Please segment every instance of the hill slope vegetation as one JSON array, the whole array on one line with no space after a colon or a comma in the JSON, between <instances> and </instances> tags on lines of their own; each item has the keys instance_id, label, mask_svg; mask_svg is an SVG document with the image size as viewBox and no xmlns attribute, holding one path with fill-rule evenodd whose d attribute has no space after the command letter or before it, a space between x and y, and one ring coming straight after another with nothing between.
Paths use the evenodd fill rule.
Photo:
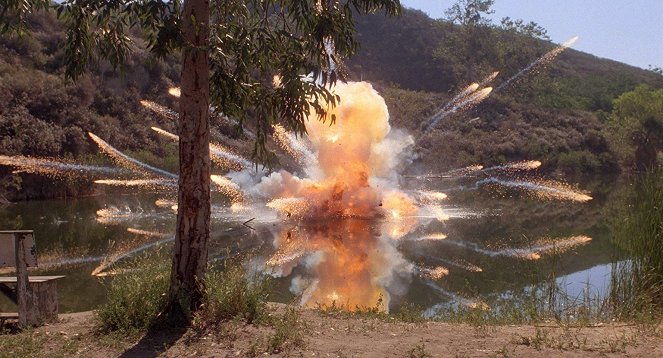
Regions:
<instances>
[{"instance_id":1,"label":"hill slope vegetation","mask_svg":"<svg viewBox=\"0 0 663 358\"><path fill-rule=\"evenodd\" d=\"M370 81L386 99L393 127L404 128L417 138L410 172L438 171L479 163L486 165L524 159L541 159L547 171L562 171L567 175L616 172L630 169L634 164L619 153L633 149L634 145L615 145L608 131L614 99L644 83L653 90L663 88L663 75L571 50L566 51L552 63L492 96L475 108L448 117L432 130L421 130L421 124L440 108L460 89L494 71L502 71L495 83L501 83L555 46L542 37L533 37L515 28L485 26L480 29L482 41L473 41L470 47L460 44L464 29L448 22L431 19L421 12L406 9L398 19L374 15L361 18L357 24L362 49L347 64L348 79ZM177 85L179 76L178 58L155 60L146 52L138 52L118 72L102 61L93 72L72 83L64 81L62 49L58 46L64 36L61 26L51 13L31 17L32 35L23 37L7 34L0 35L0 155L20 155L63 158L90 163L107 162L86 134L92 131L119 149L151 164L173 171L177 170L177 149L149 128L154 125L174 132L173 120L156 115L139 104L143 98L174 108L177 100L167 95L168 88ZM70 179L57 181L30 174L13 174L10 168L2 167L0 171L0 194L12 200L91 193L90 184ZM252 139L239 133L226 122L215 120L213 137L248 157L252 153ZM281 166L290 166L293 162L281 152Z\"/></svg>"}]
</instances>

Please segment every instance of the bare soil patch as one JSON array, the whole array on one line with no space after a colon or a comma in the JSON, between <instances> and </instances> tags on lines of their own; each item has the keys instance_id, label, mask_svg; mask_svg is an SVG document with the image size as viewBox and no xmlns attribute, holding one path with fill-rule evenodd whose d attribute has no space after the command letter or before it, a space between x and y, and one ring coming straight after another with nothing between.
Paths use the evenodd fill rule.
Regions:
<instances>
[{"instance_id":1,"label":"bare soil patch","mask_svg":"<svg viewBox=\"0 0 663 358\"><path fill-rule=\"evenodd\" d=\"M387 321L377 318L350 317L324 314L313 310L303 310L300 314L303 340L297 343L287 342L276 349L267 349L274 338L275 329L271 327L247 325L241 322L232 322L204 331L159 329L138 337L117 337L100 335L94 331L94 316L92 312L62 314L59 322L17 334L4 332L0 337L0 357L56 357L60 356L103 357L232 357L265 356L320 357L566 357L604 357L608 356L663 357L663 335L660 326L645 326L621 324L610 324L587 327L568 327L555 324L504 326L476 326L435 322L408 323Z\"/></svg>"}]
</instances>

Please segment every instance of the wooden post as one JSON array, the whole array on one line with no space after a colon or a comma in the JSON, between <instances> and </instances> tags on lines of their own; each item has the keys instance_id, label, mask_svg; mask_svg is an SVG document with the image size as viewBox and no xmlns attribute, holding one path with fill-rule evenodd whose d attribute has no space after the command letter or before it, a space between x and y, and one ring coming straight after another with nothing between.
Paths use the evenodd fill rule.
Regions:
<instances>
[{"instance_id":1,"label":"wooden post","mask_svg":"<svg viewBox=\"0 0 663 358\"><path fill-rule=\"evenodd\" d=\"M34 258L34 243L32 231L14 232L16 259L17 287L16 286L17 298L17 302L19 317L19 327L24 328L40 324L37 308L34 301L32 291L29 287L29 279L27 270L28 264L33 264Z\"/></svg>"},{"instance_id":2,"label":"wooden post","mask_svg":"<svg viewBox=\"0 0 663 358\"><path fill-rule=\"evenodd\" d=\"M47 280L49 281L29 283L30 293L29 298L32 299L34 311L40 324L56 322L58 317L57 281L58 280Z\"/></svg>"}]
</instances>

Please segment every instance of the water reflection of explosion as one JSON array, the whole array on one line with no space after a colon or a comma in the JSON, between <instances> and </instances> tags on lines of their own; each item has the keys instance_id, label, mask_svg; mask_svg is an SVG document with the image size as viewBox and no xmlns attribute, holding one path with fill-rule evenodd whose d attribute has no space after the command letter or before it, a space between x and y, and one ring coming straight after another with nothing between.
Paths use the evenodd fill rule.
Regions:
<instances>
[{"instance_id":1,"label":"water reflection of explosion","mask_svg":"<svg viewBox=\"0 0 663 358\"><path fill-rule=\"evenodd\" d=\"M302 304L310 307L321 306L333 306L349 309L375 307L381 301L380 309L388 310L391 294L387 288L394 292L399 292L397 279L408 280L413 268L395 248L392 241L381 237L378 223L372 220L358 219L343 219L324 222L320 221L293 229L283 231L277 235L275 244L279 249L265 262L283 276L289 276L297 265L301 263L304 272L293 279L291 285L291 291L301 296ZM430 273L438 276L441 270Z\"/></svg>"}]
</instances>

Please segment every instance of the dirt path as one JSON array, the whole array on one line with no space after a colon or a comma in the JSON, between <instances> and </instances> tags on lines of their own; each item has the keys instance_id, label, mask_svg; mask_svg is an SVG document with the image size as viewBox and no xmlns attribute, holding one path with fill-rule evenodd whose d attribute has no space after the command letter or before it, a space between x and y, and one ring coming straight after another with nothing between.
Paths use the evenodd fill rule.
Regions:
<instances>
[{"instance_id":1,"label":"dirt path","mask_svg":"<svg viewBox=\"0 0 663 358\"><path fill-rule=\"evenodd\" d=\"M133 340L99 336L94 333L94 316L89 312L61 315L61 322L18 334L0 334L0 357L15 356L150 357L156 356L175 357L241 357L246 355L309 357L506 357L604 357L609 356L648 357L663 357L663 336L658 329L616 324L596 327L568 328L553 325L543 326L485 326L475 327L463 324L451 324L434 322L412 323L386 322L380 319L336 317L325 316L315 311L303 311L300 317L306 324L305 328L294 328L302 331L303 341L297 345L284 345L281 352L274 354L262 353L277 335L272 327L258 327L235 323L204 332L161 330Z\"/></svg>"}]
</instances>

